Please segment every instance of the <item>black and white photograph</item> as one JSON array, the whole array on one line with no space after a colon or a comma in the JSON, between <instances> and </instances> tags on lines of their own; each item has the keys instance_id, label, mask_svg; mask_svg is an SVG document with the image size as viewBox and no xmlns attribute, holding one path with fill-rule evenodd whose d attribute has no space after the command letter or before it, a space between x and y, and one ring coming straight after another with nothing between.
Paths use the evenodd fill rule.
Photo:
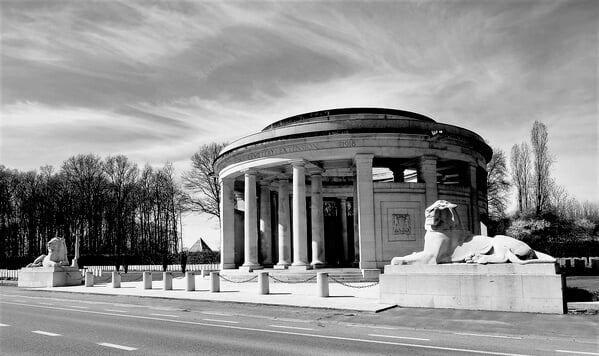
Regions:
<instances>
[{"instance_id":1,"label":"black and white photograph","mask_svg":"<svg viewBox=\"0 0 599 356\"><path fill-rule=\"evenodd\" d=\"M599 355L599 1L589 0L0 0L0 355L519 355Z\"/></svg>"}]
</instances>

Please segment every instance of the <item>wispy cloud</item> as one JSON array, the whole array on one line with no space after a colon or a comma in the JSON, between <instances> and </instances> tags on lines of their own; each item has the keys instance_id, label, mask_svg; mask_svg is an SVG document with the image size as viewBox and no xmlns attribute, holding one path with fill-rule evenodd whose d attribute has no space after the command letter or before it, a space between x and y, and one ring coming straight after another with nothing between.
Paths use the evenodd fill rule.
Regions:
<instances>
[{"instance_id":1,"label":"wispy cloud","mask_svg":"<svg viewBox=\"0 0 599 356\"><path fill-rule=\"evenodd\" d=\"M2 1L2 164L32 168L78 152L125 152L143 161L171 160L183 163L201 143L230 140L255 132L277 119L308 111L347 106L383 106L419 112L441 121L472 129L508 153L512 144L527 140L532 121L540 120L548 124L552 150L557 160L555 175L566 182L571 174L588 179L572 188L579 196L597 195L597 83L599 3L592 1L536 1L506 2L436 1L366 2L228 2L146 1L56 2ZM576 167L565 163L581 160Z\"/></svg>"}]
</instances>

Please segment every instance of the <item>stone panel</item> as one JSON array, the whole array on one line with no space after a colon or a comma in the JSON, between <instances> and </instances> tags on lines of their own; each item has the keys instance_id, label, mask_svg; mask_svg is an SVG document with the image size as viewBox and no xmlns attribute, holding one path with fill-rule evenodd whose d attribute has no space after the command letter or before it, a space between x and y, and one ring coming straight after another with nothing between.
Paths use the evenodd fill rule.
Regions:
<instances>
[{"instance_id":1,"label":"stone panel","mask_svg":"<svg viewBox=\"0 0 599 356\"><path fill-rule=\"evenodd\" d=\"M554 264L537 264L525 265L503 264L491 265L448 264L444 265L417 265L385 266L385 273L380 276L380 303L396 303L402 307L446 308L478 310L553 313L561 314L565 312L563 292L566 286L564 277L558 273Z\"/></svg>"}]
</instances>

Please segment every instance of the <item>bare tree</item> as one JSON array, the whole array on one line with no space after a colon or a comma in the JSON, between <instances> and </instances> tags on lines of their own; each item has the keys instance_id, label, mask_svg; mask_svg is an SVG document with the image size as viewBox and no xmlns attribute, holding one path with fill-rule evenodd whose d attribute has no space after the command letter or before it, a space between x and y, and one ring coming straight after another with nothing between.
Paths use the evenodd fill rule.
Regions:
<instances>
[{"instance_id":1,"label":"bare tree","mask_svg":"<svg viewBox=\"0 0 599 356\"><path fill-rule=\"evenodd\" d=\"M203 213L220 218L220 188L214 170L213 163L226 143L212 143L201 146L199 150L191 157L192 165L192 169L183 175L183 183L184 187L189 193L187 199L188 208L192 211Z\"/></svg>"},{"instance_id":2,"label":"bare tree","mask_svg":"<svg viewBox=\"0 0 599 356\"><path fill-rule=\"evenodd\" d=\"M531 178L530 168L531 164L530 159L530 152L528 144L523 142L519 145L515 144L512 148L511 153L511 173L512 179L517 191L518 211L521 213L529 209L529 187Z\"/></svg>"},{"instance_id":3,"label":"bare tree","mask_svg":"<svg viewBox=\"0 0 599 356\"><path fill-rule=\"evenodd\" d=\"M506 164L506 158L504 152L498 148L494 148L492 157L487 166L487 190L488 200L489 216L494 219L499 219L503 217L507 208L508 200L507 194L510 188Z\"/></svg>"},{"instance_id":4,"label":"bare tree","mask_svg":"<svg viewBox=\"0 0 599 356\"><path fill-rule=\"evenodd\" d=\"M533 164L534 168L533 187L533 202L536 214L540 214L547 206L549 202L551 180L550 179L550 167L553 162L548 150L548 135L546 126L542 123L536 120L531 131L531 141L534 157Z\"/></svg>"}]
</instances>

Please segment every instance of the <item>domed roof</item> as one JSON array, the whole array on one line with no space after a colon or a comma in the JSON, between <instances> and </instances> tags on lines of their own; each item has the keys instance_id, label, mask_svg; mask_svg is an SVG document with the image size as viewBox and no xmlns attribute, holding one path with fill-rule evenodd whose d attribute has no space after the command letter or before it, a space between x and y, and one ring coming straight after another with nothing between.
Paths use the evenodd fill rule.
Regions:
<instances>
[{"instance_id":1,"label":"domed roof","mask_svg":"<svg viewBox=\"0 0 599 356\"><path fill-rule=\"evenodd\" d=\"M403 120L412 120L435 123L435 120L423 115L417 113L394 109L370 107L360 107L356 108L341 108L326 110L310 112L289 117L273 123L264 128L262 131L266 131L299 124L303 124L315 121L328 120L332 117L341 118L356 118L360 116L365 119Z\"/></svg>"}]
</instances>

